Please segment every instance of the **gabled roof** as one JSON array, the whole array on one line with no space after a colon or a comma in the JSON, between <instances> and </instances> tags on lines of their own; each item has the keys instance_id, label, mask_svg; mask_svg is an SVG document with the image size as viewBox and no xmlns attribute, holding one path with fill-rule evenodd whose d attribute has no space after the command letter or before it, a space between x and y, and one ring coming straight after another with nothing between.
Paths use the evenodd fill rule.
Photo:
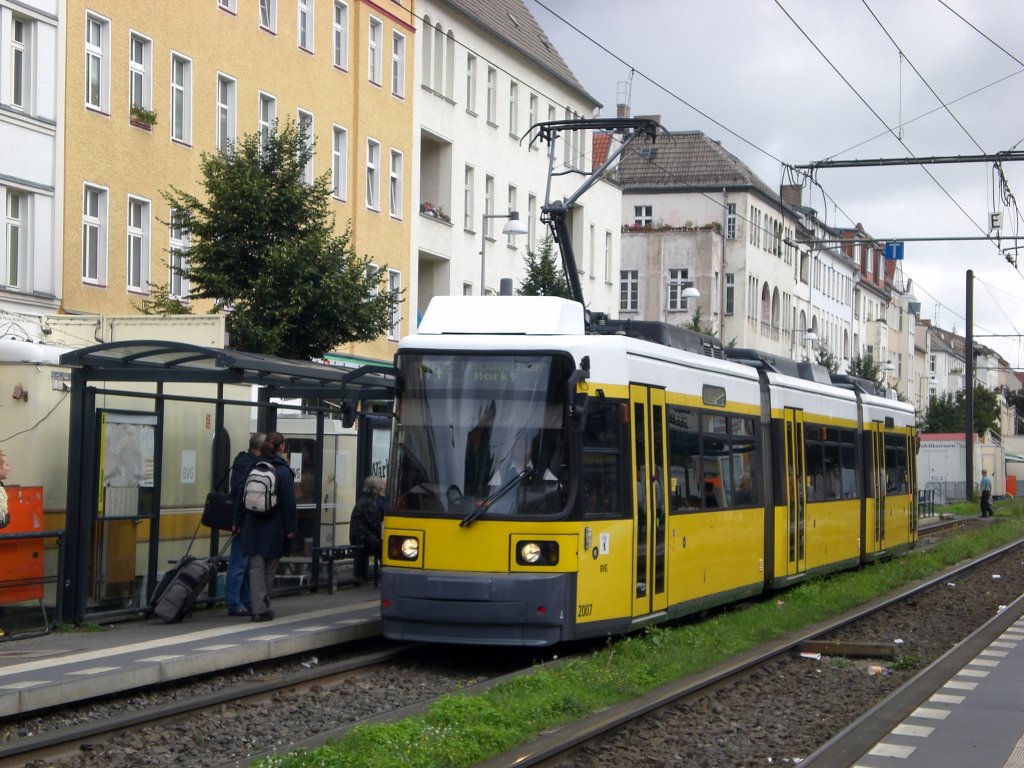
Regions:
<instances>
[{"instance_id":1,"label":"gabled roof","mask_svg":"<svg viewBox=\"0 0 1024 768\"><path fill-rule=\"evenodd\" d=\"M436 0L439 4L450 8L480 28L485 34L497 38L559 80L593 106L598 107L603 106L587 92L566 63L522 0Z\"/></svg>"},{"instance_id":2,"label":"gabled roof","mask_svg":"<svg viewBox=\"0 0 1024 768\"><path fill-rule=\"evenodd\" d=\"M618 164L617 173L623 192L720 190L724 188L754 188L775 203L782 204L779 194L766 184L742 161L700 131L659 133L654 141L645 136L636 138Z\"/></svg>"}]
</instances>

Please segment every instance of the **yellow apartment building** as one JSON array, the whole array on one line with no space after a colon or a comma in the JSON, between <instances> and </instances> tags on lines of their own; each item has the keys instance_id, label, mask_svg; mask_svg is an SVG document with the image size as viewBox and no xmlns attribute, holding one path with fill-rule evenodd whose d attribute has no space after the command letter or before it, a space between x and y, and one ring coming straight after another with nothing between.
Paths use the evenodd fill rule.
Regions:
<instances>
[{"instance_id":1,"label":"yellow apartment building","mask_svg":"<svg viewBox=\"0 0 1024 768\"><path fill-rule=\"evenodd\" d=\"M215 152L232 141L287 120L312 128L316 150L309 178L330 173L336 227L341 231L351 222L355 251L388 268L388 286L403 288L409 283L411 202L414 23L412 0L85 0L68 0L66 20L63 312L124 315L137 311L153 286L166 286L170 295L188 302L188 284L170 270L169 260L187 258L188 244L171 222L171 212L162 194L172 186L200 196L201 154ZM390 360L397 340L412 329L405 301L386 338L337 351ZM192 302L194 311L206 311L208 302Z\"/></svg>"}]
</instances>

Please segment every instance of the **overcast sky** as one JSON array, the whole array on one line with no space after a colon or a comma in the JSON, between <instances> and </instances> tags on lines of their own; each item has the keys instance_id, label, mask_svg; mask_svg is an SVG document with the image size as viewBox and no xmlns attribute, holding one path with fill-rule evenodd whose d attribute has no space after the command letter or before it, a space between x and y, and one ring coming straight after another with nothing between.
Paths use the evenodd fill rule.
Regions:
<instances>
[{"instance_id":1,"label":"overcast sky","mask_svg":"<svg viewBox=\"0 0 1024 768\"><path fill-rule=\"evenodd\" d=\"M662 125L670 131L699 130L718 140L776 190L783 180L784 164L799 165L825 159L863 159L991 154L1009 150L1024 151L1024 0L567 0L524 0L584 87L603 105L602 116L614 117L623 83L631 82L629 103L633 115L660 115ZM1002 236L1024 235L1024 220L1016 209L1003 206L991 164L969 164L818 170L819 189L805 189L804 198L829 224L846 227L860 222L870 235L881 238L962 238L988 235L990 211L1003 211ZM998 350L1014 368L1024 367L1024 345L1018 338L987 338L982 335L1024 333L1024 253L1017 271L991 241L906 242L904 271L911 279L924 316L944 328L965 333L966 269L975 273L975 332L978 342ZM1024 205L1024 162L1006 162L1003 167L1010 192ZM902 144L890 130L901 132Z\"/></svg>"}]
</instances>

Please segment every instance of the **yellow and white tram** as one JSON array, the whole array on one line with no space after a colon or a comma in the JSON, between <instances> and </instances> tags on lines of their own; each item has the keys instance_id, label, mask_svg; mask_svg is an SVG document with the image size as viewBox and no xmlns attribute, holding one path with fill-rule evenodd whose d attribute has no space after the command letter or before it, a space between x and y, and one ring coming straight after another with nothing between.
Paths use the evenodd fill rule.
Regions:
<instances>
[{"instance_id":1,"label":"yellow and white tram","mask_svg":"<svg viewBox=\"0 0 1024 768\"><path fill-rule=\"evenodd\" d=\"M416 332L398 346L395 427L381 579L381 611L384 635L403 640L506 645L539 645L626 632L906 549L917 541L914 409L849 380L833 384L821 368L737 351L733 360L707 354L706 338L667 328L660 342L639 338L627 322L589 333L581 303L554 297L435 297Z\"/></svg>"}]
</instances>

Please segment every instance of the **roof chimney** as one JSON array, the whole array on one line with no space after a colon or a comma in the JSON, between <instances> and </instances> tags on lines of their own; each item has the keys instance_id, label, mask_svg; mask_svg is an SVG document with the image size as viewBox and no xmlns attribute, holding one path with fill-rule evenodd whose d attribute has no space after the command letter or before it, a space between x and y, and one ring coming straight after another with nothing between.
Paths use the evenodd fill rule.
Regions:
<instances>
[{"instance_id":1,"label":"roof chimney","mask_svg":"<svg viewBox=\"0 0 1024 768\"><path fill-rule=\"evenodd\" d=\"M630 117L631 86L629 82L619 81L617 89L617 118L626 118Z\"/></svg>"},{"instance_id":2,"label":"roof chimney","mask_svg":"<svg viewBox=\"0 0 1024 768\"><path fill-rule=\"evenodd\" d=\"M782 185L781 190L781 196L783 201L787 204L796 207L802 206L802 187L799 185Z\"/></svg>"}]
</instances>

